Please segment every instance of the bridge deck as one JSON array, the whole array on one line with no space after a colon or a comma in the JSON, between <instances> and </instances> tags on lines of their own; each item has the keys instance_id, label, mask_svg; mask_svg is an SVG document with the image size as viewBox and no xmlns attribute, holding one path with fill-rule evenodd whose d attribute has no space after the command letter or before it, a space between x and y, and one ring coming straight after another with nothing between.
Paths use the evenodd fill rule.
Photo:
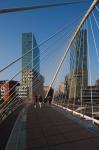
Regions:
<instances>
[{"instance_id":1,"label":"bridge deck","mask_svg":"<svg viewBox=\"0 0 99 150\"><path fill-rule=\"evenodd\" d=\"M27 150L69 150L99 150L99 136L98 136L85 128L80 126L80 125L67 118L66 117L66 116L61 113L54 108L52 107L42 107L41 109L39 108L34 109L32 104L31 106L29 106L27 118Z\"/></svg>"}]
</instances>

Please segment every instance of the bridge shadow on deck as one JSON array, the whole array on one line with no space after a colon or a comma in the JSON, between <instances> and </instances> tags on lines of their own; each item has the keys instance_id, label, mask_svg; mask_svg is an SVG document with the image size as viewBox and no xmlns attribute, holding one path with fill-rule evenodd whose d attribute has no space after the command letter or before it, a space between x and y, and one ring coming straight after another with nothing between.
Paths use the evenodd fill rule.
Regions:
<instances>
[{"instance_id":1,"label":"bridge shadow on deck","mask_svg":"<svg viewBox=\"0 0 99 150\"><path fill-rule=\"evenodd\" d=\"M64 115L58 111L52 106L44 106L40 109L41 108L37 108L35 109L32 104L30 107L29 105L27 116L27 150L99 150L99 136L89 131L83 127L69 119Z\"/></svg>"}]
</instances>

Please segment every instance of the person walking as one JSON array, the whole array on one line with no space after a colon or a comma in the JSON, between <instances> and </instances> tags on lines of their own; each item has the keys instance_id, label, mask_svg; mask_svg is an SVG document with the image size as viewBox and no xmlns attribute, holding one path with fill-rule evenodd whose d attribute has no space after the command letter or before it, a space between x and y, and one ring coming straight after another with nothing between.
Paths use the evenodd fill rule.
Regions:
<instances>
[{"instance_id":1,"label":"person walking","mask_svg":"<svg viewBox=\"0 0 99 150\"><path fill-rule=\"evenodd\" d=\"M38 98L35 94L34 99L34 108L38 107L37 106L38 100Z\"/></svg>"},{"instance_id":2,"label":"person walking","mask_svg":"<svg viewBox=\"0 0 99 150\"><path fill-rule=\"evenodd\" d=\"M42 105L43 100L41 94L38 99L39 101L39 105L41 109Z\"/></svg>"},{"instance_id":3,"label":"person walking","mask_svg":"<svg viewBox=\"0 0 99 150\"><path fill-rule=\"evenodd\" d=\"M52 97L50 95L48 98L49 103L50 105L52 101Z\"/></svg>"}]
</instances>

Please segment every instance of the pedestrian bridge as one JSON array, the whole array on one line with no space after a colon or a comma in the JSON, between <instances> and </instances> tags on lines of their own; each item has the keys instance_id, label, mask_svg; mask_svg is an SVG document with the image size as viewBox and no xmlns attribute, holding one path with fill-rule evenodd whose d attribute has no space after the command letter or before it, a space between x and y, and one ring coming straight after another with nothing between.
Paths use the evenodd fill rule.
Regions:
<instances>
[{"instance_id":1,"label":"pedestrian bridge","mask_svg":"<svg viewBox=\"0 0 99 150\"><path fill-rule=\"evenodd\" d=\"M99 77L99 54L98 50L99 44L99 19L99 0L94 0L86 12L87 13L83 12L80 17L80 13L77 17L76 15L70 24L66 20L66 25L62 26L45 40L44 40L37 45L32 48L27 49L27 51L19 57L8 63L0 69L0 74L4 73L5 76L10 72L9 80L4 80L1 84L2 97L0 101L0 150L68 150L99 150L99 84L99 80L97 80ZM51 88L56 90L53 95L54 103L50 105L43 103L41 108L38 106L35 108L32 102L34 95L43 95L42 89L40 92L40 84L43 90L45 86L43 76L44 76L49 85L43 98L47 98L50 92ZM19 11L25 11L33 9L56 7L67 5L76 4L81 2L76 1L74 2L70 2L40 5L35 5L28 7L18 7L14 8L0 9L0 14L13 13ZM33 60L39 60L36 58L40 58L41 69L39 73L32 70L38 70L38 63L34 66L32 66L32 58L31 63L27 61L26 65L20 71L20 68L15 70L17 63L27 56L37 48L42 46L41 53L34 57ZM21 79L17 82L14 82L14 85L10 88L8 88L10 81L16 80ZM62 93L63 89L61 84L60 84L63 79L65 75L64 88L64 92ZM21 78L20 73L22 76L23 70L27 74L24 74L25 78ZM62 43L58 44L62 39L65 44L65 50ZM32 84L27 84L25 85L23 81L28 81ZM57 48L62 45L59 54ZM13 67L15 72L12 74ZM97 82L93 84L94 80L98 81ZM61 91L56 89L60 87ZM34 91L38 93L33 95ZM58 47L54 47L56 43ZM32 67L30 71L30 64ZM45 45L43 50L44 43ZM23 87L26 86L26 89ZM51 40L53 41L51 44ZM26 102L25 100L29 100ZM12 41L11 44L12 47Z\"/></svg>"},{"instance_id":2,"label":"pedestrian bridge","mask_svg":"<svg viewBox=\"0 0 99 150\"><path fill-rule=\"evenodd\" d=\"M94 124L89 120L85 120L78 117L73 116L72 113L62 109L54 105L48 105L43 104L42 108L38 107L36 109L32 103L27 103L24 107L20 112L20 113L13 128L12 132L9 138L8 142L6 146L6 150L12 150L16 149L21 150L67 150L65 149L72 150L89 150L87 149L94 150L99 150L99 130L98 126Z\"/></svg>"}]
</instances>

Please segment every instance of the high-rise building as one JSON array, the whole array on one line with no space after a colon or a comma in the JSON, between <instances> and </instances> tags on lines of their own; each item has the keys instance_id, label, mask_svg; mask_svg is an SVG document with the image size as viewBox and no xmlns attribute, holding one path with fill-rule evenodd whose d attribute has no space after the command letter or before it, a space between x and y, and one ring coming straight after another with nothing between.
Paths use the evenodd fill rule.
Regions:
<instances>
[{"instance_id":1,"label":"high-rise building","mask_svg":"<svg viewBox=\"0 0 99 150\"><path fill-rule=\"evenodd\" d=\"M40 69L40 54L39 49L37 45L37 43L35 37L33 33L22 33L22 56L25 55L22 59L22 86L28 87L29 98L30 96L30 99L33 93L33 73L35 72L39 73Z\"/></svg>"},{"instance_id":2,"label":"high-rise building","mask_svg":"<svg viewBox=\"0 0 99 150\"><path fill-rule=\"evenodd\" d=\"M82 70L87 70L87 30L85 29L81 30L80 30L77 36L77 38L76 36L74 43L75 41L75 46L71 48L70 55L70 72L78 72L76 71L82 72Z\"/></svg>"},{"instance_id":3,"label":"high-rise building","mask_svg":"<svg viewBox=\"0 0 99 150\"><path fill-rule=\"evenodd\" d=\"M72 99L79 99L81 91L80 93L80 89L83 88L84 88L88 86L88 78L87 61L87 31L86 29L82 29L82 31L81 29L75 39L74 44L75 45L71 48L70 53L70 67L69 84L69 98Z\"/></svg>"},{"instance_id":4,"label":"high-rise building","mask_svg":"<svg viewBox=\"0 0 99 150\"><path fill-rule=\"evenodd\" d=\"M22 59L22 69L24 69L24 68L32 70L38 72L40 71L40 54L39 49L37 45L37 43L35 37L33 33L23 33L22 36L22 55L23 55L28 52L29 52L29 53L25 55Z\"/></svg>"}]
</instances>

